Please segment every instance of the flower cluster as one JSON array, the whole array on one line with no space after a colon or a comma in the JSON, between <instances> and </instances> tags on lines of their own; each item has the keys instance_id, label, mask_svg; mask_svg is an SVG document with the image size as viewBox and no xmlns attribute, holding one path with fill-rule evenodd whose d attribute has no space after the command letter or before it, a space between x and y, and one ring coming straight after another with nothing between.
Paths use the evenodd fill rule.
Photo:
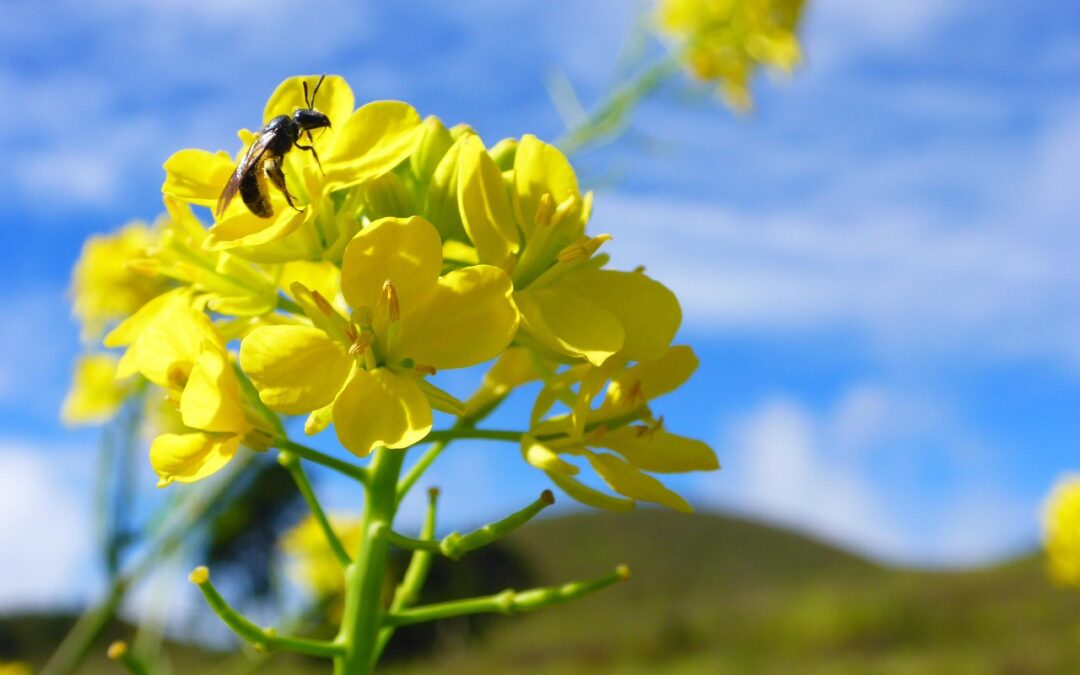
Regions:
<instances>
[{"instance_id":1,"label":"flower cluster","mask_svg":"<svg viewBox=\"0 0 1080 675\"><path fill-rule=\"evenodd\" d=\"M805 0L660 0L657 12L657 23L661 31L675 42L691 72L700 79L717 82L728 104L737 109L746 109L752 104L748 86L757 67L764 64L789 73L801 59L801 51L796 33Z\"/></svg>"},{"instance_id":2,"label":"flower cluster","mask_svg":"<svg viewBox=\"0 0 1080 675\"><path fill-rule=\"evenodd\" d=\"M377 448L408 449L432 434L436 411L457 417L457 428L471 428L518 387L539 382L530 424L516 436L526 461L542 470L566 493L587 504L621 510L642 499L686 511L690 506L651 474L715 469L716 458L705 444L671 433L652 409L654 400L684 383L698 364L690 347L672 345L682 317L673 293L640 270L613 270L601 248L610 236L587 233L593 194L582 191L570 162L558 148L529 135L488 145L471 129L422 118L406 103L379 100L354 109L354 94L342 78L329 75L322 83L315 106L333 122L311 140L316 154L294 150L283 155L284 189L267 188L273 215L260 218L236 198L212 223L204 224L196 210L213 206L257 134L242 130L237 153L180 150L165 162L164 202L167 215L152 227L135 225L88 243L75 271L75 310L90 337L107 331L103 346L120 354L93 352L80 362L64 416L71 421L101 421L147 382L177 410L179 422L153 440L150 460L162 484L197 481L221 469L243 448L259 451L287 443L281 416L305 416L304 433L317 434L331 427L342 447L362 458ZM264 122L305 107L302 83L313 89L317 77L295 77L282 82L265 105ZM494 362L477 392L460 398L436 384L436 373ZM580 480L587 466L615 495Z\"/></svg>"}]
</instances>

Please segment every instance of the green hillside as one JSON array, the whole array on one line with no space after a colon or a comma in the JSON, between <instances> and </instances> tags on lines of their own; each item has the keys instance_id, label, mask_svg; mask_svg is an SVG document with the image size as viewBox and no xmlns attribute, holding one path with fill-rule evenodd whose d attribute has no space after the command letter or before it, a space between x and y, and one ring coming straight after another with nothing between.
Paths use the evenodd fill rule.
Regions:
<instances>
[{"instance_id":1,"label":"green hillside","mask_svg":"<svg viewBox=\"0 0 1080 675\"><path fill-rule=\"evenodd\" d=\"M572 604L518 617L494 617L478 635L458 624L435 632L435 654L387 666L391 675L514 673L564 675L582 674L869 673L1080 673L1080 594L1055 588L1047 582L1039 559L1032 557L992 568L962 572L934 573L889 569L796 534L752 522L713 515L684 516L650 509L627 515L585 514L536 522L505 542L506 552L522 560L532 583L551 583L603 574L616 562L627 562L634 572L631 581ZM174 647L175 673L228 671L205 667L224 659ZM313 662L276 658L255 672L268 674L324 672ZM97 656L85 673L118 672ZM469 566L469 558L446 565Z\"/></svg>"}]
</instances>

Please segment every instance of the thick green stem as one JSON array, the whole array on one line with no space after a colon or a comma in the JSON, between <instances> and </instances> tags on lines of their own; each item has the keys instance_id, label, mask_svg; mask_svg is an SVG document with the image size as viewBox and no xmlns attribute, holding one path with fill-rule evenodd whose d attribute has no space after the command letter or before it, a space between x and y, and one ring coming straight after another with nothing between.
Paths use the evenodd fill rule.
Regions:
<instances>
[{"instance_id":1,"label":"thick green stem","mask_svg":"<svg viewBox=\"0 0 1080 675\"><path fill-rule=\"evenodd\" d=\"M343 618L337 641L343 648L344 654L335 659L334 675L369 675L374 669L378 643L378 635L383 622L382 593L390 544L378 534L385 529L392 528L397 506L397 483L405 453L399 450L378 449L370 467L368 488L365 494L365 507L361 527L361 543L354 562L346 571L346 594Z\"/></svg>"},{"instance_id":2,"label":"thick green stem","mask_svg":"<svg viewBox=\"0 0 1080 675\"><path fill-rule=\"evenodd\" d=\"M413 554L402 580L397 587L390 608L391 613L410 607L417 602L428 575L434 554L428 551L417 550ZM430 541L434 539L436 525L438 488L431 488L428 492L429 503L427 512L420 536L421 540ZM376 660L382 652L394 633L394 626L384 626L379 633L376 651Z\"/></svg>"},{"instance_id":3,"label":"thick green stem","mask_svg":"<svg viewBox=\"0 0 1080 675\"><path fill-rule=\"evenodd\" d=\"M494 595L435 604L398 611L387 615L385 620L388 625L401 626L478 613L492 613L511 614L536 610L570 601L600 590L615 583L629 578L629 568L621 565L609 575L590 581L568 583L558 586L519 591L508 590Z\"/></svg>"}]
</instances>

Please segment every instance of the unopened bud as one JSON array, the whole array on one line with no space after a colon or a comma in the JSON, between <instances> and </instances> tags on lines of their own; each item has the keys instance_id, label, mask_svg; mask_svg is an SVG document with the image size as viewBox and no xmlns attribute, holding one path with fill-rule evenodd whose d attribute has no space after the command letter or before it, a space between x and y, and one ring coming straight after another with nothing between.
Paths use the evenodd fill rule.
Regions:
<instances>
[{"instance_id":1,"label":"unopened bud","mask_svg":"<svg viewBox=\"0 0 1080 675\"><path fill-rule=\"evenodd\" d=\"M631 575L630 568L625 564L621 564L617 566L615 571L619 578L624 581L630 579Z\"/></svg>"},{"instance_id":2,"label":"unopened bud","mask_svg":"<svg viewBox=\"0 0 1080 675\"><path fill-rule=\"evenodd\" d=\"M210 575L208 568L205 566L198 566L191 571L188 577L189 581L197 585L201 585L206 583L209 581Z\"/></svg>"}]
</instances>

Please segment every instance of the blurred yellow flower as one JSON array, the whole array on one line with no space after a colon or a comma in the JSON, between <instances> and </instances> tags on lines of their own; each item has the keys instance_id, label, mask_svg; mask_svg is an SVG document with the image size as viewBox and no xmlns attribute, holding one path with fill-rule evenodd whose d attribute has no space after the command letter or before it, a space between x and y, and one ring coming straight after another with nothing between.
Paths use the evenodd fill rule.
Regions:
<instances>
[{"instance_id":1,"label":"blurred yellow flower","mask_svg":"<svg viewBox=\"0 0 1080 675\"><path fill-rule=\"evenodd\" d=\"M748 85L759 64L790 72L801 60L801 50L796 33L805 0L660 0L657 10L657 23L661 31L676 41L676 49L685 49L685 62L696 77L709 81L717 81L728 104L736 109L746 109L752 104Z\"/></svg>"},{"instance_id":2,"label":"blurred yellow flower","mask_svg":"<svg viewBox=\"0 0 1080 675\"><path fill-rule=\"evenodd\" d=\"M163 280L136 272L128 267L127 262L144 256L147 249L153 245L158 235L153 228L142 222L131 222L113 234L92 236L84 243L80 256L73 269L71 290L73 315L81 322L83 338L89 340L98 339L110 323L124 319L149 300L163 291L167 285Z\"/></svg>"},{"instance_id":3,"label":"blurred yellow flower","mask_svg":"<svg viewBox=\"0 0 1080 675\"><path fill-rule=\"evenodd\" d=\"M288 414L319 412L308 424L309 433L326 427L329 409L341 444L360 457L377 447L406 448L421 440L432 427L432 406L450 405L454 400L423 379L437 370L462 368L494 358L511 342L518 327L518 313L511 299L511 281L501 269L488 265L469 266L442 275L442 243L434 226L421 217L380 219L357 234L345 249L340 286L352 313L347 320L319 295L298 284L293 292L315 325L260 326L247 335L241 344L240 363L269 409Z\"/></svg>"},{"instance_id":4,"label":"blurred yellow flower","mask_svg":"<svg viewBox=\"0 0 1080 675\"><path fill-rule=\"evenodd\" d=\"M0 663L0 675L33 675L31 668L27 664L19 662L11 662L9 663Z\"/></svg>"},{"instance_id":5,"label":"blurred yellow flower","mask_svg":"<svg viewBox=\"0 0 1080 675\"><path fill-rule=\"evenodd\" d=\"M343 594L345 586L344 572L341 563L326 540L326 536L314 516L310 514L282 536L279 546L289 559L289 571L295 581L308 589L319 599L326 599ZM345 550L355 554L360 547L361 535L359 518L330 514L328 518L333 529Z\"/></svg>"},{"instance_id":6,"label":"blurred yellow flower","mask_svg":"<svg viewBox=\"0 0 1080 675\"><path fill-rule=\"evenodd\" d=\"M274 216L262 219L249 211L237 198L210 230L206 245L215 250L235 250L240 255L263 263L305 259L318 260L341 239L347 240L359 227L357 210L335 202L331 193L369 181L387 173L409 156L421 128L421 118L411 106L398 101L376 101L354 110L354 95L348 84L340 76L327 76L319 89L315 107L329 117L333 127L314 134L314 146L321 160L321 170L309 152L294 149L285 156L284 172L289 192L295 197L296 210L289 206L280 190L269 190ZM178 151L165 162L166 177L163 192L195 205L214 206L237 163L256 136L246 131L239 134L245 146L234 159L225 154L192 149ZM278 115L291 115L295 109L304 107L302 82L314 86L317 76L292 77L282 82L268 100L264 113L264 123Z\"/></svg>"},{"instance_id":7,"label":"blurred yellow flower","mask_svg":"<svg viewBox=\"0 0 1080 675\"><path fill-rule=\"evenodd\" d=\"M1070 586L1080 586L1080 474L1068 474L1059 479L1045 503L1043 518L1043 530L1049 573L1056 582Z\"/></svg>"},{"instance_id":8,"label":"blurred yellow flower","mask_svg":"<svg viewBox=\"0 0 1080 675\"><path fill-rule=\"evenodd\" d=\"M98 424L109 420L116 414L131 389L130 383L116 379L118 359L107 352L81 355L75 365L71 389L62 403L61 418L66 425Z\"/></svg>"}]
</instances>

